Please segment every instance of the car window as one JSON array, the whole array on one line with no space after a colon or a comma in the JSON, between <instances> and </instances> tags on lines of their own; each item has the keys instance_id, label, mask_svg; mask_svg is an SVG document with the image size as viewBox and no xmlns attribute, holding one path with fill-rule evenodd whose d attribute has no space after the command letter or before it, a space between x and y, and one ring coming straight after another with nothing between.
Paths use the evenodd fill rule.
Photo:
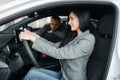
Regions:
<instances>
[{"instance_id":1,"label":"car window","mask_svg":"<svg viewBox=\"0 0 120 80\"><path fill-rule=\"evenodd\" d=\"M33 28L40 28L44 27L45 24L49 24L50 22L51 16L47 17L45 17L37 20L28 24L28 26L32 27ZM61 20L61 22L67 24L67 16L60 16Z\"/></svg>"},{"instance_id":2,"label":"car window","mask_svg":"<svg viewBox=\"0 0 120 80\"><path fill-rule=\"evenodd\" d=\"M33 28L42 28L45 24L50 23L50 17L44 17L46 18L42 18L33 22L28 24L28 26L32 27Z\"/></svg>"},{"instance_id":3,"label":"car window","mask_svg":"<svg viewBox=\"0 0 120 80\"><path fill-rule=\"evenodd\" d=\"M12 25L14 25L14 24L19 22L26 18L26 16L22 17L21 17L12 21L5 24L1 26L0 27L0 31L3 31L4 30Z\"/></svg>"}]
</instances>

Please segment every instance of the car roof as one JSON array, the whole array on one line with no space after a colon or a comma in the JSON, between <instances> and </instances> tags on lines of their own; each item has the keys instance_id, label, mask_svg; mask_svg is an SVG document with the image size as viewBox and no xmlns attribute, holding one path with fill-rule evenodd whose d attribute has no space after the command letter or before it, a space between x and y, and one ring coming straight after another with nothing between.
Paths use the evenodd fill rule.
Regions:
<instances>
[{"instance_id":1,"label":"car roof","mask_svg":"<svg viewBox=\"0 0 120 80\"><path fill-rule=\"evenodd\" d=\"M75 7L78 6L78 5L81 6L81 8L83 8L82 6L82 4L84 4L83 6L84 6L85 9L86 7L89 8L89 6L90 4L93 4L93 5L96 4L96 6L98 6L98 7L102 7L102 6L99 6L99 4L103 4L104 5L104 4L110 4L111 5L112 4L114 6L112 3L114 3L114 1L116 1L117 2L117 0L113 0L113 2L111 0L97 0L95 1L95 0L91 0L89 1L89 0L28 0L28 1L26 0L26 1L20 4L17 4L17 5L11 6L11 7L3 8L4 6L0 7L0 14L1 16L0 16L0 22L1 22L1 24L5 22L5 20L8 20L9 21L9 20L14 18L14 19L18 17L20 17L33 12L33 13L36 11L39 12L39 9L43 9L44 10L45 8L48 8L48 10L46 11L47 14L49 12L49 14L52 14L55 15L55 13L53 13L53 12L57 12L57 14L64 15L65 14L66 15L69 12L67 10L71 9ZM49 10L49 8L53 7L54 8L54 6L61 6L61 7L58 8L59 10L57 10L55 9L55 10L52 10L52 12ZM107 9L107 7L104 9L104 6L103 6L103 8L100 9L103 9L104 11L109 11L109 8ZM74 5L74 7L73 6L67 7L67 5ZM100 14L102 14L101 10L98 10L98 12L100 12ZM92 8L94 8L94 7L91 7L91 10L92 10ZM84 5L86 4L87 6ZM81 5L79 5L80 3ZM107 10L105 10L106 8ZM15 18L14 16L16 16ZM98 4L98 3L100 3ZM63 9L63 8L65 8ZM77 5L78 4L78 5ZM62 6L61 5L62 5ZM68 9L69 8L69 9ZM96 9L97 10L97 9ZM95 11L95 10L94 10ZM7 22L7 21L6 22Z\"/></svg>"}]
</instances>

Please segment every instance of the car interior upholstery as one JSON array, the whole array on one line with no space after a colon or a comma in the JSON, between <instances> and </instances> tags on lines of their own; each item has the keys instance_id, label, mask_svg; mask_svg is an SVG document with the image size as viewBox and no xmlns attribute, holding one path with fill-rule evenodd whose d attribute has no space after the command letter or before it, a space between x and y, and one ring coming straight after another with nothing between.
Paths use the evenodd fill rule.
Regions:
<instances>
[{"instance_id":1,"label":"car interior upholstery","mask_svg":"<svg viewBox=\"0 0 120 80\"><path fill-rule=\"evenodd\" d=\"M113 15L109 14L108 15L104 15L100 20L98 27L98 28L97 32L96 30L94 34L96 39L96 42L93 53L92 54L89 59L87 67L87 76L88 80L103 80L104 73L108 59L109 54L110 50L110 49L112 38L113 34L112 36L113 28L112 28L114 25L114 19Z\"/></svg>"}]
</instances>

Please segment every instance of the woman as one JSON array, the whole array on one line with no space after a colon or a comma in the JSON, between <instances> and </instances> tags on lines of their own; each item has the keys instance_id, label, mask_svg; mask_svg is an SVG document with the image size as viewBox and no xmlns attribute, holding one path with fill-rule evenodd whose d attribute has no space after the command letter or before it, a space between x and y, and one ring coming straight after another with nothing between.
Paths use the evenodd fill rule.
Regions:
<instances>
[{"instance_id":1,"label":"woman","mask_svg":"<svg viewBox=\"0 0 120 80\"><path fill-rule=\"evenodd\" d=\"M68 23L70 26L71 31L69 33L66 38L62 42L54 44L54 43L48 41L37 35L36 34L31 32L26 29L25 28L24 32L21 32L19 36L20 40L24 40L23 39L32 41L33 43L32 48L38 51L46 54L50 56L55 58L60 59L61 66L61 70L60 72L56 72L44 69L32 68L24 78L24 80L86 80L86 67L88 59L91 54L94 47L95 41L95 40L94 36L90 33L88 29L89 17L89 13L86 11L84 11L72 10L69 15L69 21Z\"/></svg>"}]
</instances>

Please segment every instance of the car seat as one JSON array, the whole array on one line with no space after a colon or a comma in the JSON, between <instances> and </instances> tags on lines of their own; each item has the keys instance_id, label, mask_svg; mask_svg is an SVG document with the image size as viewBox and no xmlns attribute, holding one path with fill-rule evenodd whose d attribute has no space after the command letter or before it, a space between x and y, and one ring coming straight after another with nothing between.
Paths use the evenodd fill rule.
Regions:
<instances>
[{"instance_id":1,"label":"car seat","mask_svg":"<svg viewBox=\"0 0 120 80\"><path fill-rule=\"evenodd\" d=\"M98 27L98 31L95 31L94 36L95 34L96 41L94 49L89 59L87 66L87 80L104 80L104 75L105 69L107 65L108 57L110 54L109 55L111 43L113 30L114 24L114 19L113 15L109 14L110 15L104 15L100 20Z\"/></svg>"}]
</instances>

